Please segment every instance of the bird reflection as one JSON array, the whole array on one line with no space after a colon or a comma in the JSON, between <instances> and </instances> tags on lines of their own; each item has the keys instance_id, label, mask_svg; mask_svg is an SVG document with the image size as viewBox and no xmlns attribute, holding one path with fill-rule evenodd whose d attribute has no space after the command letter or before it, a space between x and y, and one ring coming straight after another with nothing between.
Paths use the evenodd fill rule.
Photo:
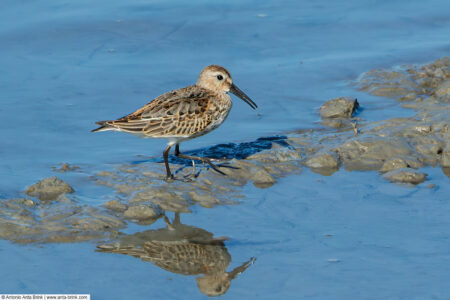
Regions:
<instances>
[{"instance_id":1,"label":"bird reflection","mask_svg":"<svg viewBox=\"0 0 450 300\"><path fill-rule=\"evenodd\" d=\"M223 242L228 239L225 237L214 238L212 233L197 227L181 224L179 213L175 213L175 220L171 223L165 215L164 219L167 225L166 228L141 232L135 234L122 237L118 243L98 246L97 252L116 253L130 255L151 263L170 272L185 275L203 275L196 278L197 285L201 292L209 296L217 296L226 293L230 286L233 279L239 274L244 272L248 267L254 263L255 257L251 259L229 272L225 271L231 262L231 257L226 248Z\"/></svg>"}]
</instances>

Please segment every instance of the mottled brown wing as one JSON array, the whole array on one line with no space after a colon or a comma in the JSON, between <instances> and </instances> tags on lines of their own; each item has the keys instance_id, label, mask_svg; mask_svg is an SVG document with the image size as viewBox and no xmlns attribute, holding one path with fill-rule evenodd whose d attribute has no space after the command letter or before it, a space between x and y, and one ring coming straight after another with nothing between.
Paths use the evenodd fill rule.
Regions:
<instances>
[{"instance_id":1,"label":"mottled brown wing","mask_svg":"<svg viewBox=\"0 0 450 300\"><path fill-rule=\"evenodd\" d=\"M213 112L217 109L211 100L213 95L208 91L195 85L181 89L172 91L162 95L150 102L140 109L133 113L114 121L107 121L106 124L127 132L138 133L142 133L148 136L157 137L180 136L189 136L205 129L213 121Z\"/></svg>"},{"instance_id":2,"label":"mottled brown wing","mask_svg":"<svg viewBox=\"0 0 450 300\"><path fill-rule=\"evenodd\" d=\"M190 275L210 273L214 273L220 271L225 271L231 260L229 253L223 245L217 245L199 244L181 241L177 242L151 241L145 243L143 248L146 253L141 259L150 261L156 265L168 271L180 274Z\"/></svg>"}]
</instances>

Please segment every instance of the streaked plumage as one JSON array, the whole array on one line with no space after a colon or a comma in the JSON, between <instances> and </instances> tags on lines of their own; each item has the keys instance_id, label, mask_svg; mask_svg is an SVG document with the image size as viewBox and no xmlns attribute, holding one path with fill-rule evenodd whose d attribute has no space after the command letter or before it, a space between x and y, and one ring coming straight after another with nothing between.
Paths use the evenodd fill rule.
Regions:
<instances>
[{"instance_id":1,"label":"streaked plumage","mask_svg":"<svg viewBox=\"0 0 450 300\"><path fill-rule=\"evenodd\" d=\"M226 118L231 107L231 101L228 95L221 95L197 86L193 85L185 88L166 93L155 99L137 111L131 114L114 121L108 121L100 122L105 128L99 130L118 130L139 135L145 137L177 139L189 139L208 132L213 129L214 125ZM216 97L218 101L213 101Z\"/></svg>"},{"instance_id":2,"label":"streaked plumage","mask_svg":"<svg viewBox=\"0 0 450 300\"><path fill-rule=\"evenodd\" d=\"M164 157L168 179L172 176L168 163L168 154L171 147L176 144L175 155L183 158L200 160L209 163L216 171L221 172L211 163L212 159L182 155L179 151L179 143L205 134L216 128L226 120L232 106L232 102L227 92L231 92L239 97L253 108L257 107L253 101L233 84L230 73L224 68L216 65L212 65L203 69L196 84L166 93L156 98L135 112L115 120L96 122L100 126L92 132L112 130L130 133L143 137L154 138L166 138L170 141L164 153Z\"/></svg>"}]
</instances>

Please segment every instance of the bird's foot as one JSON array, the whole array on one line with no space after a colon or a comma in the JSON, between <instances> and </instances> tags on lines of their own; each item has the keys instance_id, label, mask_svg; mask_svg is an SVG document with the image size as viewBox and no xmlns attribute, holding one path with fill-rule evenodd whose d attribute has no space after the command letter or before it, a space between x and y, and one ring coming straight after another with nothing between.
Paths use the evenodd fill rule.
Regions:
<instances>
[{"instance_id":1,"label":"bird's foot","mask_svg":"<svg viewBox=\"0 0 450 300\"><path fill-rule=\"evenodd\" d=\"M226 174L218 169L218 166L217 166L211 162L215 159L205 158L203 158L202 161L203 163L207 163L213 170L222 175L226 175Z\"/></svg>"},{"instance_id":2,"label":"bird's foot","mask_svg":"<svg viewBox=\"0 0 450 300\"><path fill-rule=\"evenodd\" d=\"M193 178L197 177L196 170L196 165L194 160L192 160L192 166L193 170L192 170L191 174L185 175L184 178L185 182L192 182L193 180Z\"/></svg>"},{"instance_id":3,"label":"bird's foot","mask_svg":"<svg viewBox=\"0 0 450 300\"><path fill-rule=\"evenodd\" d=\"M217 166L213 164L213 161L218 159L212 158L202 157L186 155L179 153L176 154L176 155L181 158L188 159L195 161L195 160L200 161L204 164L206 163L207 164L214 170L219 173L223 175L227 175L226 174L219 170ZM195 165L193 164L194 165L194 169L195 169Z\"/></svg>"},{"instance_id":4,"label":"bird's foot","mask_svg":"<svg viewBox=\"0 0 450 300\"><path fill-rule=\"evenodd\" d=\"M165 177L165 181L171 183L169 182L173 182L175 180L175 176L174 178L173 174L169 174Z\"/></svg>"}]
</instances>

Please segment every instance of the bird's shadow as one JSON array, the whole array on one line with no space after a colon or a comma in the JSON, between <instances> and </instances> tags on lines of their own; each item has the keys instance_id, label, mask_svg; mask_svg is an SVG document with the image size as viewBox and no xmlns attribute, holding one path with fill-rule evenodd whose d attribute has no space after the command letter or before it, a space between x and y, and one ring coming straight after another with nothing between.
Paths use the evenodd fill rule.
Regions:
<instances>
[{"instance_id":1,"label":"bird's shadow","mask_svg":"<svg viewBox=\"0 0 450 300\"><path fill-rule=\"evenodd\" d=\"M187 151L182 153L187 155L221 159L229 160L232 159L244 159L259 152L270 149L276 144L282 147L286 147L291 148L292 146L287 143L287 136L272 136L268 137L262 137L250 142L234 143L220 144L208 147ZM191 160L180 158L170 154L169 158L169 162L173 164L184 165L191 165ZM132 161L131 164L138 164L150 162L163 163L162 153L161 156L150 158L148 159Z\"/></svg>"}]
</instances>

